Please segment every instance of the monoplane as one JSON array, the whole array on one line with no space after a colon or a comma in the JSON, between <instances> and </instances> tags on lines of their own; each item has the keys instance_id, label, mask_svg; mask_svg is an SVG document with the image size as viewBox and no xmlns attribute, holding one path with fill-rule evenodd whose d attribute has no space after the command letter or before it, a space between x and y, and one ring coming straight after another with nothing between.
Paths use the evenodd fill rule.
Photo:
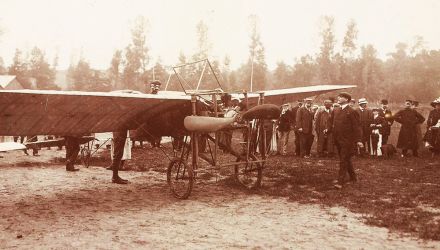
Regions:
<instances>
[{"instance_id":1,"label":"monoplane","mask_svg":"<svg viewBox=\"0 0 440 250\"><path fill-rule=\"evenodd\" d=\"M264 146L260 149L258 140L265 140L263 119L276 119L278 114L274 108L279 109L280 105L308 97L320 95L332 91L356 87L351 85L321 85L262 91L256 93L244 91L229 93L234 96L240 97L247 107L247 112L242 114L242 122L237 125L237 119L221 117L218 107L219 101L225 93L216 76L208 60L203 60L204 67L202 73L209 67L219 86L211 90L202 90L202 76L194 89L187 89L185 80L179 75L178 66L173 68L178 78L183 91L161 91L157 94L149 94L118 92L96 92L33 90L0 90L0 136L40 135L81 136L97 133L139 129L150 135L157 136L188 137L184 141L184 146L179 155L171 160L167 173L167 179L173 193L177 198L187 198L191 192L194 179L201 170L197 166L200 157L215 167L234 166L235 174L240 183L249 187L257 187L261 182L263 165L267 158ZM238 151L224 145L218 140L220 131L237 129L247 132L242 144L242 150ZM235 157L237 161L218 164L217 146L222 146ZM199 152L199 142L201 137L213 143L213 148L209 149L211 157Z\"/></svg>"}]
</instances>

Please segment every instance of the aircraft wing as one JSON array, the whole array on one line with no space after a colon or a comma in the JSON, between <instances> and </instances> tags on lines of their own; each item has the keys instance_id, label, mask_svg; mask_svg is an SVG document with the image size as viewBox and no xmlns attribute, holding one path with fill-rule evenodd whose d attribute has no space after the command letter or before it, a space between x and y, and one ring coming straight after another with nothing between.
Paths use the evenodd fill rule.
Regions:
<instances>
[{"instance_id":1,"label":"aircraft wing","mask_svg":"<svg viewBox=\"0 0 440 250\"><path fill-rule=\"evenodd\" d=\"M327 93L332 91L353 88L357 85L314 85L316 86L299 87L284 89L270 90L264 91L264 102L277 105L281 105L287 103L294 102L305 98L319 95ZM253 93L249 93L248 98L250 106L253 106L257 104L259 96L259 94ZM241 98L245 97L241 94L237 97Z\"/></svg>"},{"instance_id":2,"label":"aircraft wing","mask_svg":"<svg viewBox=\"0 0 440 250\"><path fill-rule=\"evenodd\" d=\"M17 150L21 150L26 149L26 146L22 144L14 142L3 142L5 143L0 143L0 152L3 152Z\"/></svg>"},{"instance_id":3,"label":"aircraft wing","mask_svg":"<svg viewBox=\"0 0 440 250\"><path fill-rule=\"evenodd\" d=\"M0 90L0 135L16 136L21 135L83 135L92 133L116 131L122 129L134 129L139 127L139 122L147 120L154 116L190 103L190 97L179 93L170 93L154 95L150 94L103 92L54 91L28 90Z\"/></svg>"},{"instance_id":4,"label":"aircraft wing","mask_svg":"<svg viewBox=\"0 0 440 250\"><path fill-rule=\"evenodd\" d=\"M30 142L25 142L24 145L28 148L32 149L33 148L51 147L60 146L64 146L65 144L65 138L61 137L63 138L59 138L53 139L40 141ZM83 136L79 138L79 145L84 144L95 139L93 136Z\"/></svg>"}]
</instances>

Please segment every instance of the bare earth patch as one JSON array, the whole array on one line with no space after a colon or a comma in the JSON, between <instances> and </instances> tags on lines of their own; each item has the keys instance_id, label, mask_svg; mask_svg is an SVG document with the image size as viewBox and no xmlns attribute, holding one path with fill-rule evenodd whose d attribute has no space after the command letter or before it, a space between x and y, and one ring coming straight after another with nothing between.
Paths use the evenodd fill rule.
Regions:
<instances>
[{"instance_id":1,"label":"bare earth patch","mask_svg":"<svg viewBox=\"0 0 440 250\"><path fill-rule=\"evenodd\" d=\"M293 157L278 164L276 157L273 164L266 169L263 188L256 192L248 192L234 186L226 173L217 183L214 178L198 181L189 200L176 200L169 192L165 178L166 159L149 149L137 149L133 152L156 155L153 161L135 164L143 168L143 172L125 171L120 174L131 181L130 185L123 186L110 183L111 172L99 167L82 168L77 173L67 173L57 157L61 158L65 152L42 150L41 157L22 156L21 152L8 153L0 162L2 173L0 177L0 248L97 248L101 249L118 248L178 248L195 249L218 248L293 248L297 249L336 248L382 248L397 249L440 248L440 242L418 240L409 236L390 232L386 228L367 225L369 216L352 213L354 200L345 197L358 193L367 193L363 185L358 188L347 189L340 193L328 189L327 179L331 181L334 174L330 163L322 164L318 162L308 165L296 166ZM290 179L300 175L307 176L313 170L312 166L330 170L321 172L326 179L317 181L312 174L306 179ZM383 209L382 204L394 203L396 194L390 194L371 204L379 204L378 209ZM428 213L436 213L440 205L431 203L415 206ZM141 156L130 162L129 166L144 160ZM102 161L99 165L105 166L108 162ZM371 217L378 216L373 211ZM318 185L321 181L327 185ZM362 169L360 176L365 176ZM154 165L147 169L146 165ZM366 178L361 178L362 184Z\"/></svg>"}]
</instances>

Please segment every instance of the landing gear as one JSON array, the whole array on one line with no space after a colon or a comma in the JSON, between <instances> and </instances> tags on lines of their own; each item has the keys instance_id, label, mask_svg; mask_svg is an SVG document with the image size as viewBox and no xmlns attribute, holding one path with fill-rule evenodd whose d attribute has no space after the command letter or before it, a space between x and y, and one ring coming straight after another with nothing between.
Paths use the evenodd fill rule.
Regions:
<instances>
[{"instance_id":1,"label":"landing gear","mask_svg":"<svg viewBox=\"0 0 440 250\"><path fill-rule=\"evenodd\" d=\"M171 191L176 198L183 199L187 199L189 196L192 190L194 180L192 167L184 162L181 158L173 158L169 164L167 172L167 182L170 187Z\"/></svg>"}]
</instances>

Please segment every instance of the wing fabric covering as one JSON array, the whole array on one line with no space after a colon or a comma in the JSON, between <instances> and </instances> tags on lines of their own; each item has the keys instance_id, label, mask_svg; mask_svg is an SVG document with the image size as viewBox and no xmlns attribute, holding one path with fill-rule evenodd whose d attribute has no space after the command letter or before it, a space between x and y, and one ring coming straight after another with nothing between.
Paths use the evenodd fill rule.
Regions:
<instances>
[{"instance_id":1,"label":"wing fabric covering","mask_svg":"<svg viewBox=\"0 0 440 250\"><path fill-rule=\"evenodd\" d=\"M177 94L171 95L132 94L91 92L22 90L20 91L0 91L0 135L81 135L93 133L118 131L124 129L135 129L141 124L160 114L164 114L168 111L177 109L189 103L190 97Z\"/></svg>"},{"instance_id":2,"label":"wing fabric covering","mask_svg":"<svg viewBox=\"0 0 440 250\"><path fill-rule=\"evenodd\" d=\"M303 98L315 96L327 93L333 91L357 87L354 85L314 85L316 86L299 87L284 89L270 90L264 91L264 102L277 105L281 105L287 103L296 102L294 101L305 99ZM256 105L258 101L259 95L254 93L248 93L249 105L252 106ZM242 93L237 97L243 98Z\"/></svg>"}]
</instances>

